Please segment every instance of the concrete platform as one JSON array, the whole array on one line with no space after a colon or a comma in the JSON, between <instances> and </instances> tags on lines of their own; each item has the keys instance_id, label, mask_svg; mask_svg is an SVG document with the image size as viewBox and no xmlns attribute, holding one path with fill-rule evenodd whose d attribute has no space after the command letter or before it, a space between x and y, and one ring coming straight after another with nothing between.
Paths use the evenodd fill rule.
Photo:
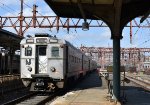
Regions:
<instances>
[{"instance_id":1,"label":"concrete platform","mask_svg":"<svg viewBox=\"0 0 150 105\"><path fill-rule=\"evenodd\" d=\"M63 96L58 98L53 102L49 105L120 105L120 103L115 103L110 101L108 98L109 95L107 93L108 89L107 91L107 86L106 82L104 78L99 78L99 77L98 73L95 72L90 74L77 85L76 89L70 92L69 92Z\"/></svg>"}]
</instances>

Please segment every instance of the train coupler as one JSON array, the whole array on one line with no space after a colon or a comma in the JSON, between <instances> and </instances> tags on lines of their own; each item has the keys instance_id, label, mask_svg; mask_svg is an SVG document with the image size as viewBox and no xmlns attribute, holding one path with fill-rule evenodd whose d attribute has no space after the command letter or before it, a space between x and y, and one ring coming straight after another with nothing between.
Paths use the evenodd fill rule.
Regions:
<instances>
[{"instance_id":1,"label":"train coupler","mask_svg":"<svg viewBox=\"0 0 150 105\"><path fill-rule=\"evenodd\" d=\"M34 90L45 90L46 89L46 85L44 81L44 79L38 78L37 80L36 78L35 87L34 85Z\"/></svg>"}]
</instances>

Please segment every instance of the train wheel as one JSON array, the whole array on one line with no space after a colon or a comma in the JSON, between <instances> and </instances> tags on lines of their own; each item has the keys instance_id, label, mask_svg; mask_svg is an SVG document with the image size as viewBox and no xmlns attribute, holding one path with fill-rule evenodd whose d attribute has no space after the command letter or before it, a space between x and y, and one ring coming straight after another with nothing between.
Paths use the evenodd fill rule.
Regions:
<instances>
[{"instance_id":1,"label":"train wheel","mask_svg":"<svg viewBox=\"0 0 150 105\"><path fill-rule=\"evenodd\" d=\"M64 85L63 89L65 90L69 89L68 88L69 83L67 77L64 81Z\"/></svg>"}]
</instances>

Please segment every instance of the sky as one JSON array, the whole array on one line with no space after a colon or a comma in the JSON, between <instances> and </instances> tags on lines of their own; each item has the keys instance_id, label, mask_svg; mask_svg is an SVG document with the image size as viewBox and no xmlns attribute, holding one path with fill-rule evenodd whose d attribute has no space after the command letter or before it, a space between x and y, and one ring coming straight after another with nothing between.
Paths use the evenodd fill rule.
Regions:
<instances>
[{"instance_id":1,"label":"sky","mask_svg":"<svg viewBox=\"0 0 150 105\"><path fill-rule=\"evenodd\" d=\"M74 30L76 29L70 29L70 30L69 34L66 29L62 29L62 27L58 33L57 33L56 29L52 29L52 30L49 29L29 28L26 32L24 36L29 35L33 35L36 33L47 33L51 35L55 35L59 38L61 38L67 40L75 46L78 47L82 46L81 45L89 47L112 47L112 43L110 29L107 27L92 28L90 27L91 28L87 31L83 31L81 28ZM129 48L130 47L146 47L150 48L150 28L133 28L133 32L132 43L130 43L130 32L129 28L124 28L123 33L123 38L121 41L121 47ZM39 5L37 9L38 11L37 15L41 16L56 16L55 14L50 8L44 1L45 0L24 0L24 5L23 15L26 16L32 16L32 8L33 4ZM0 0L0 16L19 16L20 10L20 0ZM14 33L16 33L14 29L12 28L2 28L4 29ZM140 25L145 25L148 23L144 22ZM136 19L139 23L139 18L137 18Z\"/></svg>"}]
</instances>

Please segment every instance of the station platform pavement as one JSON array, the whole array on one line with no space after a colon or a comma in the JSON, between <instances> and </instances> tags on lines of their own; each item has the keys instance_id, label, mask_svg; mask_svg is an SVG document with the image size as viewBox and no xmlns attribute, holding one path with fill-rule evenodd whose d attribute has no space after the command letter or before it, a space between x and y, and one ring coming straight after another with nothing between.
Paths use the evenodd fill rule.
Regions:
<instances>
[{"instance_id":1,"label":"station platform pavement","mask_svg":"<svg viewBox=\"0 0 150 105\"><path fill-rule=\"evenodd\" d=\"M126 101L124 105L150 105L150 91L145 90L142 88L130 82L131 83L125 84L124 88L125 98L126 96Z\"/></svg>"},{"instance_id":2,"label":"station platform pavement","mask_svg":"<svg viewBox=\"0 0 150 105\"><path fill-rule=\"evenodd\" d=\"M75 89L67 93L63 96L59 97L49 105L120 105L122 104L118 102L114 102L110 101L109 97L108 96L110 95L106 93L108 92L106 80L104 78L100 78L98 73L96 72L92 72L92 73L87 75L84 79L79 82L81 83L78 83Z\"/></svg>"}]
</instances>

